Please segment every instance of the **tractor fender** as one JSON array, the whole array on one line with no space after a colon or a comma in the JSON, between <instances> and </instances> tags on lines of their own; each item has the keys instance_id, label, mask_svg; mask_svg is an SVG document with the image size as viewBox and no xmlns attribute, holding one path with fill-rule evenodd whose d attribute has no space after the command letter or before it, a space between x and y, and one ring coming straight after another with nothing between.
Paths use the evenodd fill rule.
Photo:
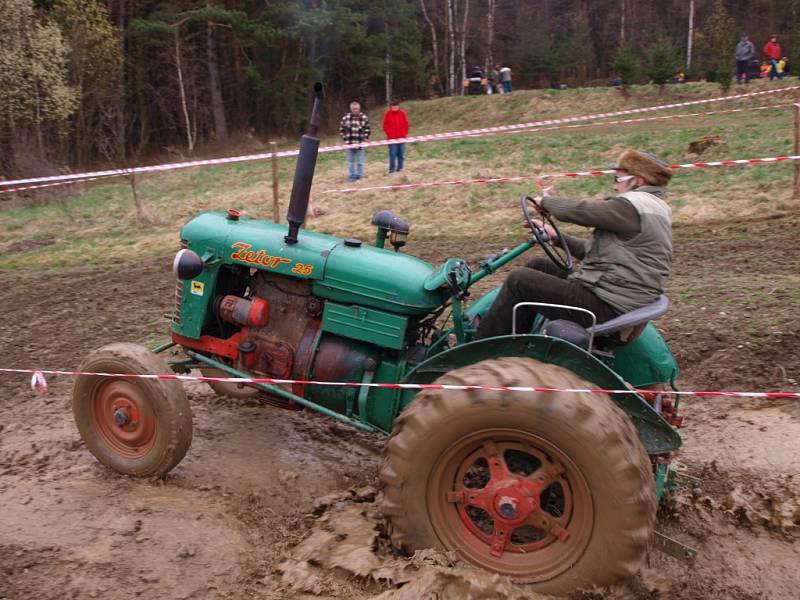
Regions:
<instances>
[{"instance_id":1,"label":"tractor fender","mask_svg":"<svg viewBox=\"0 0 800 600\"><path fill-rule=\"evenodd\" d=\"M448 371L491 358L506 357L527 357L566 368L601 389L621 390L631 388L616 373L591 354L568 342L557 338L539 335L508 335L474 341L444 351L420 363L405 376L403 383L431 383ZM681 439L676 430L663 419L640 394L632 391L610 395L613 401L630 417L637 430L640 439L649 454L660 454L673 451L680 447ZM416 391L411 390L403 394L402 407L410 403Z\"/></svg>"}]
</instances>

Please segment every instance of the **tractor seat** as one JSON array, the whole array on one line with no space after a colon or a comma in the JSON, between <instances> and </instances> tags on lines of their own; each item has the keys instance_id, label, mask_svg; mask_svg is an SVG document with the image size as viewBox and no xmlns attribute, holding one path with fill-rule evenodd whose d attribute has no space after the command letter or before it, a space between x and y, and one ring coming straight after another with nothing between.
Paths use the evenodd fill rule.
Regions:
<instances>
[{"instance_id":1,"label":"tractor seat","mask_svg":"<svg viewBox=\"0 0 800 600\"><path fill-rule=\"evenodd\" d=\"M588 349L591 338L597 339L602 338L606 339L612 347L626 345L636 340L649 322L654 320L666 313L669 305L668 297L661 295L655 302L621 315L613 319L586 329L569 320L561 319L546 322L542 329L541 333L566 340L581 347Z\"/></svg>"},{"instance_id":2,"label":"tractor seat","mask_svg":"<svg viewBox=\"0 0 800 600\"><path fill-rule=\"evenodd\" d=\"M668 297L662 294L655 302L623 314L615 318L588 329L596 337L607 337L617 333L620 341L624 344L634 341L641 333L647 323L664 315L668 311L669 303Z\"/></svg>"}]
</instances>

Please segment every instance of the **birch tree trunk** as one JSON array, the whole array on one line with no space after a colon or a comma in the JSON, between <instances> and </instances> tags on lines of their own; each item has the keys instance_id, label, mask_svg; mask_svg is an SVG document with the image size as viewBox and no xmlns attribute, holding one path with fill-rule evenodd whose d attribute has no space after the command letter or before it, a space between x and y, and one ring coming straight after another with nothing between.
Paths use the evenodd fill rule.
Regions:
<instances>
[{"instance_id":1,"label":"birch tree trunk","mask_svg":"<svg viewBox=\"0 0 800 600\"><path fill-rule=\"evenodd\" d=\"M469 0L464 0L464 11L461 31L460 50L461 72L461 79L462 83L466 79L467 73L465 55L466 36ZM462 96L464 93L464 88L462 84Z\"/></svg>"},{"instance_id":2,"label":"birch tree trunk","mask_svg":"<svg viewBox=\"0 0 800 600\"><path fill-rule=\"evenodd\" d=\"M214 122L214 127L217 141L226 142L228 138L228 131L225 111L220 82L217 49L216 41L214 33L214 26L209 21L206 32L207 42L206 48L209 73L209 84L211 96L212 113ZM206 6L211 6L209 1Z\"/></svg>"},{"instance_id":3,"label":"birch tree trunk","mask_svg":"<svg viewBox=\"0 0 800 600\"><path fill-rule=\"evenodd\" d=\"M185 123L188 152L193 152L195 141L188 108L187 104L185 87L184 82L181 55L180 30L179 26L175 26L175 60L179 86L179 90L181 99L181 105Z\"/></svg>"},{"instance_id":4,"label":"birch tree trunk","mask_svg":"<svg viewBox=\"0 0 800 600\"><path fill-rule=\"evenodd\" d=\"M625 29L626 7L626 0L620 0L620 15L621 13L620 22L620 44L624 43L625 39Z\"/></svg>"},{"instance_id":5,"label":"birch tree trunk","mask_svg":"<svg viewBox=\"0 0 800 600\"><path fill-rule=\"evenodd\" d=\"M386 65L385 82L385 100L388 106L392 98L392 83L391 60L391 56L389 38L389 26L387 21L384 24L386 39L386 48L385 61Z\"/></svg>"},{"instance_id":6,"label":"birch tree trunk","mask_svg":"<svg viewBox=\"0 0 800 600\"><path fill-rule=\"evenodd\" d=\"M485 65L485 70L488 74L493 69L495 62L493 52L494 28L496 0L488 0L487 21L487 51Z\"/></svg>"},{"instance_id":7,"label":"birch tree trunk","mask_svg":"<svg viewBox=\"0 0 800 600\"><path fill-rule=\"evenodd\" d=\"M448 76L448 95L453 95L455 92L455 63L456 47L454 27L454 2L457 0L447 0L447 26L449 42L449 53Z\"/></svg>"},{"instance_id":8,"label":"birch tree trunk","mask_svg":"<svg viewBox=\"0 0 800 600\"><path fill-rule=\"evenodd\" d=\"M431 36L434 65L434 69L437 79L441 77L438 47L437 35L435 26L430 18L426 7L425 0L420 0L420 3L423 16L431 31Z\"/></svg>"},{"instance_id":9,"label":"birch tree trunk","mask_svg":"<svg viewBox=\"0 0 800 600\"><path fill-rule=\"evenodd\" d=\"M686 69L687 76L691 68L692 57L693 41L694 19L694 0L690 0L689 11L688 33L687 40Z\"/></svg>"},{"instance_id":10,"label":"birch tree trunk","mask_svg":"<svg viewBox=\"0 0 800 600\"><path fill-rule=\"evenodd\" d=\"M121 140L123 156L127 149L126 140L127 129L125 120L126 108L125 95L126 73L127 69L123 68L121 70L116 83L116 107L113 126L116 130L115 134L119 140ZM127 25L126 20L126 4L125 0L120 0L116 21L117 26L120 31L124 31ZM123 57L127 57L125 45L125 36L120 34L119 38L120 50Z\"/></svg>"}]
</instances>

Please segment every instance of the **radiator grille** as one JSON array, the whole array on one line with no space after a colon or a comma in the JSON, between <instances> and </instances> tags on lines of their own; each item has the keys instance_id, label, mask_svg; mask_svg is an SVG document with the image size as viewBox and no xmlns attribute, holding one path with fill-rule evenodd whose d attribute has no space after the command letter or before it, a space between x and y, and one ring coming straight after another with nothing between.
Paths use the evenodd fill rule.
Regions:
<instances>
[{"instance_id":1,"label":"radiator grille","mask_svg":"<svg viewBox=\"0 0 800 600\"><path fill-rule=\"evenodd\" d=\"M180 326L181 324L181 308L183 297L183 281L179 280L176 280L175 302L175 306L172 319L174 324ZM188 244L187 240L181 240L180 247L182 249L188 248Z\"/></svg>"}]
</instances>

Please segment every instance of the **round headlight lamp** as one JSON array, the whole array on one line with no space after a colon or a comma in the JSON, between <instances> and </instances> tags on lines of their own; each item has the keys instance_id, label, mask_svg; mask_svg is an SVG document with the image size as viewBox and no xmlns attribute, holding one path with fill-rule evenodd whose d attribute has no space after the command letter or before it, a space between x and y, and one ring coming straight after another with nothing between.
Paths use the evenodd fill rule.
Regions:
<instances>
[{"instance_id":1,"label":"round headlight lamp","mask_svg":"<svg viewBox=\"0 0 800 600\"><path fill-rule=\"evenodd\" d=\"M176 255L173 264L173 272L178 279L183 280L188 280L193 279L202 273L204 265L201 257L194 251L187 249L181 249Z\"/></svg>"}]
</instances>

